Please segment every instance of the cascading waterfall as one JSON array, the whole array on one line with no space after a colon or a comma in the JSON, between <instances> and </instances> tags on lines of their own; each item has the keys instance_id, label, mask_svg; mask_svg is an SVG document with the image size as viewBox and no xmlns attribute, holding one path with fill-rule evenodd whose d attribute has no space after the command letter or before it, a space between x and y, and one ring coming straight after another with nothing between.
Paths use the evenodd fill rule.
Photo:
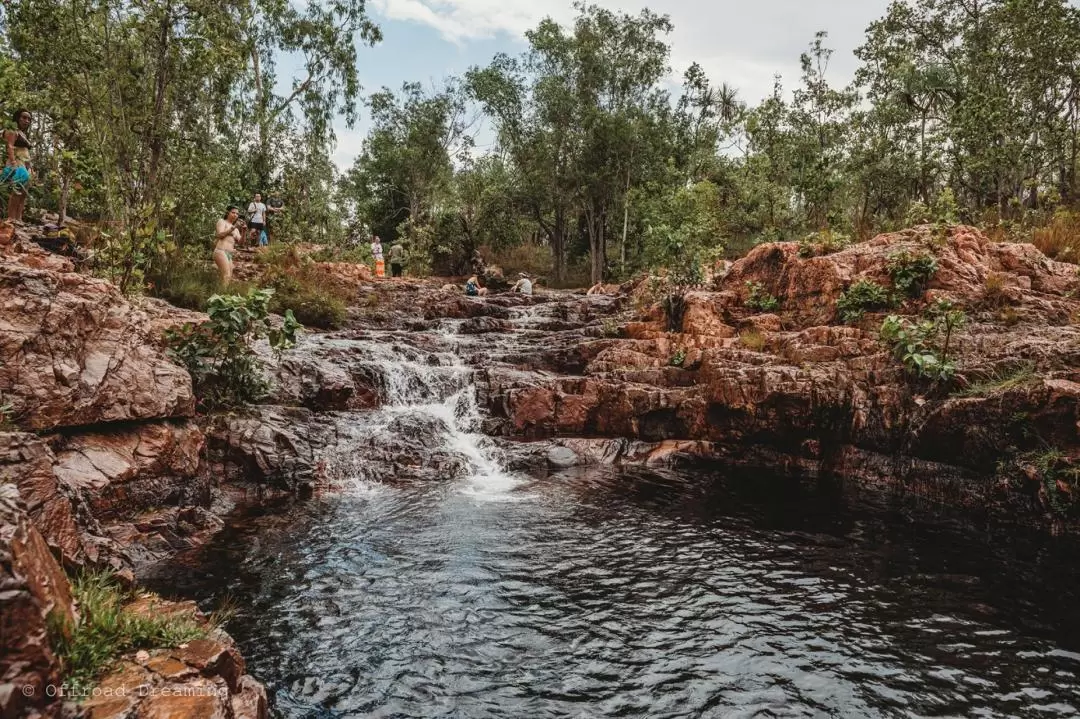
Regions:
<instances>
[{"instance_id":1,"label":"cascading waterfall","mask_svg":"<svg viewBox=\"0 0 1080 719\"><path fill-rule=\"evenodd\" d=\"M456 337L448 332L432 336L442 349L435 351L422 350L399 341L392 335L377 337L365 347L363 364L379 379L381 408L358 418L351 428L354 451L343 457L338 470L343 479L368 482L378 478L370 471L372 463L379 460L378 447L391 447L404 441L424 453L447 457L446 472L466 481L459 487L463 492L482 497L504 499L522 480L504 470L501 454L493 441L480 432L481 416L471 369L465 365L457 352ZM395 456L386 456L383 461L397 461Z\"/></svg>"}]
</instances>

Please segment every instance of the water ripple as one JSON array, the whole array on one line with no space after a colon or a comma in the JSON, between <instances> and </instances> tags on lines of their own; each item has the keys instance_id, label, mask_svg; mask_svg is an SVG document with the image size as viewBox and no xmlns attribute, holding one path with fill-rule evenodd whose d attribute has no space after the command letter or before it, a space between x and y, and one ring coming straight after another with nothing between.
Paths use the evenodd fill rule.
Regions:
<instances>
[{"instance_id":1,"label":"water ripple","mask_svg":"<svg viewBox=\"0 0 1080 719\"><path fill-rule=\"evenodd\" d=\"M816 508L817 495L763 500L750 490L751 499L664 476L607 477L569 475L526 488L532 501L490 504L437 485L358 488L352 496L290 508L290 519L263 520L220 541L198 558L205 582L190 590L201 596L230 592L243 606L230 628L241 643L251 671L269 683L282 717L821 717L946 716L1015 717L1076 716L1080 705L1080 659L1071 608L1076 606L1076 569L1047 560L1034 569L1012 554L994 557L980 538L924 532L871 512Z\"/></svg>"}]
</instances>

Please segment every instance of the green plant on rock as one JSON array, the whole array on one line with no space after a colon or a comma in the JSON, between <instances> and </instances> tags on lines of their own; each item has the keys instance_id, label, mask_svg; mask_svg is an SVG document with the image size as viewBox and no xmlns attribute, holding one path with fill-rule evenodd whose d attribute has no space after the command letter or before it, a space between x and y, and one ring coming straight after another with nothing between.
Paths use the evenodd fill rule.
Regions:
<instances>
[{"instance_id":1,"label":"green plant on rock","mask_svg":"<svg viewBox=\"0 0 1080 719\"><path fill-rule=\"evenodd\" d=\"M266 337L276 353L293 346L299 325L291 311L286 312L281 328L273 328L269 316L269 306L274 293L273 289L256 289L245 295L215 295L208 300L208 321L199 325L188 323L180 329L165 333L171 355L185 366L191 374L196 393L205 408L228 408L259 401L265 397L269 388L259 360L251 345L258 340Z\"/></svg>"},{"instance_id":2,"label":"green plant on rock","mask_svg":"<svg viewBox=\"0 0 1080 719\"><path fill-rule=\"evenodd\" d=\"M919 297L938 269L937 259L926 253L913 253L905 250L889 255L886 265L886 269L897 291L910 298Z\"/></svg>"},{"instance_id":3,"label":"green plant on rock","mask_svg":"<svg viewBox=\"0 0 1080 719\"><path fill-rule=\"evenodd\" d=\"M621 328L617 319L608 317L604 319L601 324L601 333L604 338L617 338L621 336Z\"/></svg>"},{"instance_id":4,"label":"green plant on rock","mask_svg":"<svg viewBox=\"0 0 1080 719\"><path fill-rule=\"evenodd\" d=\"M853 244L849 235L826 229L806 236L798 241L798 256L805 258L828 255L842 250Z\"/></svg>"},{"instance_id":5,"label":"green plant on rock","mask_svg":"<svg viewBox=\"0 0 1080 719\"><path fill-rule=\"evenodd\" d=\"M965 313L946 300L939 300L928 312L927 317L916 322L911 322L896 315L889 315L883 322L880 333L881 339L889 345L894 355L903 365L906 371L913 376L935 382L949 383L956 374L956 363L948 356L953 334L966 320Z\"/></svg>"},{"instance_id":6,"label":"green plant on rock","mask_svg":"<svg viewBox=\"0 0 1080 719\"><path fill-rule=\"evenodd\" d=\"M998 476L1011 484L1017 479L1024 478L1038 482L1039 495L1043 505L1054 514L1064 516L1075 512L1080 505L1080 468L1075 465L1074 460L1058 448L1044 444L1042 449L1017 454L1000 462L998 466Z\"/></svg>"},{"instance_id":7,"label":"green plant on rock","mask_svg":"<svg viewBox=\"0 0 1080 719\"><path fill-rule=\"evenodd\" d=\"M771 312L775 310L779 307L779 300L774 296L768 293L762 283L755 281L748 281L745 283L748 293L747 299L743 303L748 308L763 312Z\"/></svg>"},{"instance_id":8,"label":"green plant on rock","mask_svg":"<svg viewBox=\"0 0 1080 719\"><path fill-rule=\"evenodd\" d=\"M682 367L686 358L686 353L685 349L680 348L669 358L669 365L675 367Z\"/></svg>"},{"instance_id":9,"label":"green plant on rock","mask_svg":"<svg viewBox=\"0 0 1080 719\"><path fill-rule=\"evenodd\" d=\"M866 311L877 311L890 308L895 304L893 298L886 288L872 280L863 279L856 282L840 295L837 301L837 309L841 320L845 323L853 323L860 319Z\"/></svg>"},{"instance_id":10,"label":"green plant on rock","mask_svg":"<svg viewBox=\"0 0 1080 719\"><path fill-rule=\"evenodd\" d=\"M79 610L79 619L72 625L58 619L56 614L50 615L49 630L51 643L60 660L65 680L79 691L87 690L123 654L134 650L172 647L206 636L214 623L203 624L190 617L161 616L138 613L127 608L135 596L120 587L112 577L105 573L89 573L78 577L72 583L72 592Z\"/></svg>"}]
</instances>

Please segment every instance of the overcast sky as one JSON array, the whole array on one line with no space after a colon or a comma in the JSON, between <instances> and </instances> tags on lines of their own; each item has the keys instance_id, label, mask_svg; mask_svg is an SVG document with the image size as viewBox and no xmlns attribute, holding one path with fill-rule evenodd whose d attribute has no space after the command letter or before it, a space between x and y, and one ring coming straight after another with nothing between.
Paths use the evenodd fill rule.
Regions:
<instances>
[{"instance_id":1,"label":"overcast sky","mask_svg":"<svg viewBox=\"0 0 1080 719\"><path fill-rule=\"evenodd\" d=\"M889 0L622 0L593 0L601 6L635 13L645 6L671 17L675 29L671 36L673 72L677 75L694 60L701 64L715 84L726 81L739 89L742 99L755 103L770 92L775 73L783 75L788 88L799 80L798 59L819 29L829 31L829 45L836 50L830 70L831 79L842 85L850 79L857 63L851 52L861 43L866 26L884 13ZM487 64L494 52L520 53L525 47L523 33L547 15L567 24L575 16L570 0L370 0L369 9L385 33L382 44L360 52L362 81L367 93L386 85L395 89L408 79L437 84L443 77L464 73L470 66ZM350 131L341 121L337 125L339 141L335 159L339 167L346 168L357 154L368 125L365 118Z\"/></svg>"}]
</instances>

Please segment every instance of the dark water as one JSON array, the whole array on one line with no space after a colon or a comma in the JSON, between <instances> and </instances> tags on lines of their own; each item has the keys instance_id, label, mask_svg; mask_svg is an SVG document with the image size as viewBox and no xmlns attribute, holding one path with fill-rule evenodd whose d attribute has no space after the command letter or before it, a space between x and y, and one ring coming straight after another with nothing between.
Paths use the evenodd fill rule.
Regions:
<instances>
[{"instance_id":1,"label":"dark water","mask_svg":"<svg viewBox=\"0 0 1080 719\"><path fill-rule=\"evenodd\" d=\"M1080 568L1075 544L1044 537L1026 538L909 521L886 507L854 506L831 490L760 478L660 475L639 472L561 474L501 495L474 496L455 483L400 487L363 485L336 497L292 506L243 522L193 559L192 569L159 580L210 603L228 594L240 609L227 628L238 640L254 675L266 682L281 717L1022 717L1077 716L1080 711Z\"/></svg>"}]
</instances>

